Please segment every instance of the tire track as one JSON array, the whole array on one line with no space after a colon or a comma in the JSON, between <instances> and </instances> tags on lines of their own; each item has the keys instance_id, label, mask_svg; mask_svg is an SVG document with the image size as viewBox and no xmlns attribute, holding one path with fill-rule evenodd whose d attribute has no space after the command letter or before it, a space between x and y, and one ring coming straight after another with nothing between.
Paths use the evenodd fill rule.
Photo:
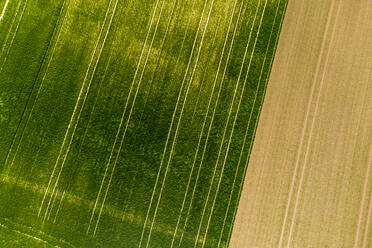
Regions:
<instances>
[{"instance_id":1,"label":"tire track","mask_svg":"<svg viewBox=\"0 0 372 248\"><path fill-rule=\"evenodd\" d=\"M275 24L277 20L277 16L279 7L280 7L281 1L278 1L278 5L276 10L272 27L269 38L268 43L267 50L266 48L264 59L260 73L260 75L258 81L259 83L256 92L254 101L250 113L248 120L247 126L243 140L241 151L239 157L238 163L235 171L232 188L229 197L227 208L224 216L222 228L219 236L218 243L217 247L220 247L224 230L227 219L228 211L229 213L230 204L232 200L233 192L238 174L239 169L242 156L245 146L247 136L250 124L253 111L255 107L258 93L259 85L261 81L269 49ZM266 79L264 79L264 89L266 89L267 80L269 76L270 73L266 74L268 75ZM274 56L273 54L270 64L271 65L267 68L271 68L272 61L273 61ZM274 49L275 49L277 40L276 38L274 45ZM276 33L277 37L280 35ZM263 91L263 97L265 94L264 93ZM261 105L262 107L262 101L261 103L260 107ZM248 153L249 155L249 151L248 149ZM259 119L258 117L257 120ZM245 174L244 172L243 175Z\"/></svg>"},{"instance_id":2,"label":"tire track","mask_svg":"<svg viewBox=\"0 0 372 248\"><path fill-rule=\"evenodd\" d=\"M13 166L15 158L16 158L18 151L20 145L26 128L33 112L34 107L38 98L40 91L43 85L44 80L52 59L54 55L55 50L58 43L60 34L69 8L70 0L64 0L63 4L60 9L60 12L57 19L56 23L54 24L52 33L47 48L44 53L39 67L34 80L24 108L21 115L19 122L18 122L16 130L13 135L11 144L8 150L4 164L5 167L7 164L16 141L17 135L21 127L23 119L26 118L26 120L21 132L18 144L17 143L15 153L11 161L6 173L8 173L8 170ZM39 87L34 100L32 102L32 94L33 94L40 76L44 64L50 51L51 46L53 46L52 52L49 59L45 70ZM66 3L68 1L67 9L63 18L62 24L58 28L58 24ZM57 30L57 37L54 45L52 45L54 35ZM31 109L28 115L26 115L27 109L31 101Z\"/></svg>"},{"instance_id":3,"label":"tire track","mask_svg":"<svg viewBox=\"0 0 372 248\"><path fill-rule=\"evenodd\" d=\"M175 118L178 107L179 102L181 98L183 90L189 70L193 56L194 50L196 46L197 40L207 4L207 0L205 0L197 31L195 36L188 63L185 72L181 85L173 113L171 122L169 130L165 144L161 161L158 171L154 186L147 211L145 221L142 229L141 236L139 244L139 248L141 247L144 234L152 205L156 190L157 186L160 176L165 158L166 153L171 132L172 131ZM182 115L182 111L186 100L187 94L186 94L182 106L181 114L178 120L176 130L178 130L179 121ZM176 139L177 135L175 133L172 143L172 150ZM186 92L188 92L189 85L185 87L187 87ZM202 41L200 45L201 48ZM169 167L167 166L166 170ZM164 177L165 179L166 173Z\"/></svg>"},{"instance_id":4,"label":"tire track","mask_svg":"<svg viewBox=\"0 0 372 248\"><path fill-rule=\"evenodd\" d=\"M85 101L89 92L89 89L101 54L104 46L104 42L106 39L110 29L111 22L110 23L108 28L96 62L95 63L91 77L87 86L86 85L86 81L88 77L89 72L100 41L101 37L109 12L111 4L113 0L110 0L106 12L105 17L100 30L94 49L93 49L89 64L83 80L82 86L77 99L68 125L56 161L51 174L39 209L38 216L39 217L41 213L42 208L54 176L55 176L56 169L60 159L68 137L73 120L74 121L77 110L78 112L78 107L85 88L88 88L85 91L85 93L82 105L80 108L77 119L74 124L72 134L70 140L68 144L67 151L64 157L63 162L60 168L60 170L53 188L51 197L53 196L59 180L63 167L65 161L68 154L69 148L73 139L80 117L82 110L83 110ZM44 216L44 221L50 205L50 199ZM114 12L111 17L111 21L114 15Z\"/></svg>"},{"instance_id":5,"label":"tire track","mask_svg":"<svg viewBox=\"0 0 372 248\"><path fill-rule=\"evenodd\" d=\"M289 231L289 236L287 246L288 248L292 239L293 232L296 215L301 191L303 183L306 167L307 169L307 164L310 145L314 128L315 121L318 111L319 103L323 87L325 75L327 71L328 64L330 51L329 47L326 56L326 60L324 66L319 88L318 94L316 99L316 103L313 116L311 121L310 132L307 142L306 147L304 162L302 169L299 185L297 192L292 219L292 220ZM331 39L329 43L330 48L331 47L333 43L334 37L334 31L337 25L338 18L342 1L340 1L338 5L337 10L335 17L335 21L331 32ZM315 81L317 77L314 77ZM328 33L326 30L326 34ZM321 55L320 58L322 57Z\"/></svg>"},{"instance_id":6,"label":"tire track","mask_svg":"<svg viewBox=\"0 0 372 248\"><path fill-rule=\"evenodd\" d=\"M317 80L321 64L321 61L325 47L326 39L326 35L328 32L335 2L336 1L332 0L331 6L329 10L328 15L326 27L323 36L323 38L320 50L320 55L319 55L314 78L312 85L311 92L308 101L304 124L301 135L300 144L298 149L294 172L292 178L290 189L290 193L289 194L284 218L282 226L281 231L278 247L281 248L284 240L284 233L287 220L289 212L290 203L292 199L292 195L294 190L294 186L297 175L297 173L299 166L299 162L305 134L307 128L307 124L310 113L311 104L315 90L315 87Z\"/></svg>"},{"instance_id":7,"label":"tire track","mask_svg":"<svg viewBox=\"0 0 372 248\"><path fill-rule=\"evenodd\" d=\"M112 146L108 162L106 165L106 167L103 178L102 179L100 187L92 212L87 232L88 235L90 228L99 199L101 194L104 182L105 181L109 166L113 155L114 149L120 134L121 128L123 124L125 115L133 89L134 84L137 77L138 72L142 59L147 42L147 41L149 37L153 22L157 9L159 1L160 0L157 0L155 4L154 9L148 29L142 49L137 65L135 73L131 84L125 105L116 134L114 142ZM103 208L103 206L101 206L101 211ZM123 140L124 138L124 134L122 139ZM96 221L96 226L98 226L97 223ZM119 154L118 152L117 157ZM129 123L128 120L127 123Z\"/></svg>"},{"instance_id":8,"label":"tire track","mask_svg":"<svg viewBox=\"0 0 372 248\"><path fill-rule=\"evenodd\" d=\"M3 18L8 5L9 0L6 0L5 4L4 5L3 9L0 15L0 22Z\"/></svg>"},{"instance_id":9,"label":"tire track","mask_svg":"<svg viewBox=\"0 0 372 248\"><path fill-rule=\"evenodd\" d=\"M121 140L117 154L114 163L105 193L100 211L98 217L94 232L94 236L95 235L101 216L102 212L108 192L110 188L113 176L116 168L117 162L125 140L126 133L128 129L137 97L141 84L143 78L144 72L146 68L149 56L150 56L153 44L153 43L155 39L159 24L161 18L165 0L164 0L161 7L158 19L156 24L155 29L150 45L144 64L134 96L132 105L131 106L126 125L125 126L123 136Z\"/></svg>"},{"instance_id":10,"label":"tire track","mask_svg":"<svg viewBox=\"0 0 372 248\"><path fill-rule=\"evenodd\" d=\"M197 242L199 241L199 237L201 230L209 199L214 182L221 153L223 149L224 141L230 119L235 101L236 96L239 86L239 82L241 78L242 72L249 46L252 33L252 31L249 36L249 40L247 43L245 52L243 58L237 82L236 83L233 95L229 109L227 118L225 124L224 131L222 137L216 162L214 168L212 177L205 202L198 230L195 241L194 247L197 247ZM254 43L249 60L245 78L242 91L244 91L245 83L249 72L251 67L251 64L255 50L256 45L262 22L266 7L267 1L266 0L264 6L257 31ZM202 239L202 248L205 244L205 236ZM256 19L256 14L252 27L254 28ZM258 7L262 3L259 0ZM206 233L208 229L208 222L207 224ZM241 14L241 8L239 12ZM213 209L213 202L212 207ZM250 30L253 31L253 29Z\"/></svg>"},{"instance_id":11,"label":"tire track","mask_svg":"<svg viewBox=\"0 0 372 248\"><path fill-rule=\"evenodd\" d=\"M13 35L9 46L6 53L2 64L0 69L0 73L2 72L5 64L9 55L11 49L15 38L19 28L21 22L23 18L24 13L28 2L28 0L25 0L25 2L22 9L19 20L18 20L16 28Z\"/></svg>"}]
</instances>

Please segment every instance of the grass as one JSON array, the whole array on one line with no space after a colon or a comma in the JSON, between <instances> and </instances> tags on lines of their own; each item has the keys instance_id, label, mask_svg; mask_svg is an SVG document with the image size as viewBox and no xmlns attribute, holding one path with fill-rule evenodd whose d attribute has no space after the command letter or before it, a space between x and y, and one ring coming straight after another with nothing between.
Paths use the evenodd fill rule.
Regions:
<instances>
[{"instance_id":1,"label":"grass","mask_svg":"<svg viewBox=\"0 0 372 248\"><path fill-rule=\"evenodd\" d=\"M68 242L76 247L118 247L124 244L128 247L157 247L179 246L184 247L203 246L208 247L227 246L239 197L239 193L273 56L286 0L236 1L176 1L144 1L138 0L116 1L68 0L62 1L20 0L10 2L0 26L1 61L0 84L0 154L2 183L0 216Z\"/></svg>"}]
</instances>

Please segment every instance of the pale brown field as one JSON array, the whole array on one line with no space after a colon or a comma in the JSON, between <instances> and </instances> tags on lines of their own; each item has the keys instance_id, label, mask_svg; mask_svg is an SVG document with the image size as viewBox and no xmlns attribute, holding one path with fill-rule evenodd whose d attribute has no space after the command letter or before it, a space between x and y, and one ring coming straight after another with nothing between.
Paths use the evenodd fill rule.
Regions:
<instances>
[{"instance_id":1,"label":"pale brown field","mask_svg":"<svg viewBox=\"0 0 372 248\"><path fill-rule=\"evenodd\" d=\"M230 244L231 248L314 247L352 247L372 247L372 0L290 0L288 6L268 87L247 172L244 186Z\"/></svg>"}]
</instances>

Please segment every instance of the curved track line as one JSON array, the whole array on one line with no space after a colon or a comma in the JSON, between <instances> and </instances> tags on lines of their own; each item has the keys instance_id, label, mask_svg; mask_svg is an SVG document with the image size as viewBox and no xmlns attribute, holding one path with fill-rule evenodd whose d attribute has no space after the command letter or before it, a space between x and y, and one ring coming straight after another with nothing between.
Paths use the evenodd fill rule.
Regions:
<instances>
[{"instance_id":1,"label":"curved track line","mask_svg":"<svg viewBox=\"0 0 372 248\"><path fill-rule=\"evenodd\" d=\"M52 247L56 247L55 246L51 244L45 240L44 240L40 238L23 232L16 230L10 228L2 224L0 224L0 227L4 227L3 228L17 233L24 236L35 240L39 242L41 242Z\"/></svg>"}]
</instances>

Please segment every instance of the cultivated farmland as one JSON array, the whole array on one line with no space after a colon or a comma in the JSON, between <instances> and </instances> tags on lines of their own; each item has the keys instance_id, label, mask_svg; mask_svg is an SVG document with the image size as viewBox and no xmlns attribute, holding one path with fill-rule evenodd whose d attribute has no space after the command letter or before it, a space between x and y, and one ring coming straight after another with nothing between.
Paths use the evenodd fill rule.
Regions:
<instances>
[{"instance_id":1,"label":"cultivated farmland","mask_svg":"<svg viewBox=\"0 0 372 248\"><path fill-rule=\"evenodd\" d=\"M339 0L326 1L320 0L306 1L295 0L289 1L277 50L253 147L231 241L231 248L250 247L302 247L340 247L363 248L372 247L372 67L372 1L368 0L355 1Z\"/></svg>"},{"instance_id":2,"label":"cultivated farmland","mask_svg":"<svg viewBox=\"0 0 372 248\"><path fill-rule=\"evenodd\" d=\"M0 242L7 245L78 247L227 247L243 180L286 6L288 0L184 0L106 0L102 1L84 0L12 0L1 2L0 39Z\"/></svg>"}]
</instances>

